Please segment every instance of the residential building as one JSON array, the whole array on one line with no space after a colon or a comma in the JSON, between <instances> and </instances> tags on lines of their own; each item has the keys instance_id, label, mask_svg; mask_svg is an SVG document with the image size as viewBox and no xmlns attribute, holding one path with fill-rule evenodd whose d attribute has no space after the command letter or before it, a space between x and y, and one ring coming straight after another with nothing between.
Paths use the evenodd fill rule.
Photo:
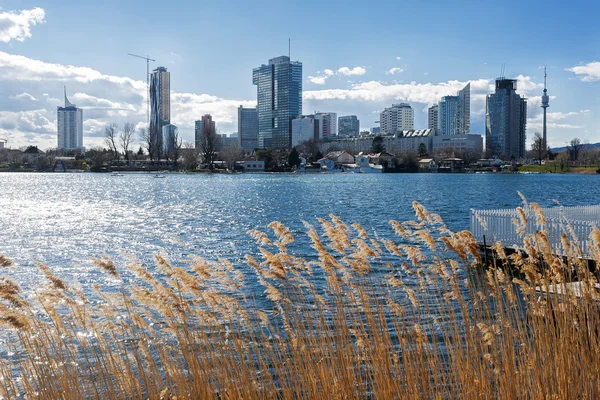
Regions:
<instances>
[{"instance_id":1,"label":"residential building","mask_svg":"<svg viewBox=\"0 0 600 400\"><path fill-rule=\"evenodd\" d=\"M462 129L461 134L470 134L470 81L463 89L458 92L458 96L460 100L461 111Z\"/></svg>"},{"instance_id":2,"label":"residential building","mask_svg":"<svg viewBox=\"0 0 600 400\"><path fill-rule=\"evenodd\" d=\"M319 134L319 139L324 139L336 136L338 134L337 125L337 114L332 112L317 112L313 115L319 120L320 133Z\"/></svg>"},{"instance_id":3,"label":"residential building","mask_svg":"<svg viewBox=\"0 0 600 400\"><path fill-rule=\"evenodd\" d=\"M398 132L396 135L381 135L386 151L392 154L419 153L419 147L424 147L425 152L430 152L433 147L433 138L438 134L436 129L428 129L424 130L407 130ZM328 152L330 148L343 149L353 154L357 154L361 152L370 152L375 135L364 136L349 138L340 138L326 142L320 143L319 148L322 153Z\"/></svg>"},{"instance_id":4,"label":"residential building","mask_svg":"<svg viewBox=\"0 0 600 400\"><path fill-rule=\"evenodd\" d=\"M162 128L166 125L170 124L170 74L165 67L158 67L152 72L150 80L150 125L149 127L154 155L150 155L160 159L160 154L163 148L162 137Z\"/></svg>"},{"instance_id":5,"label":"residential building","mask_svg":"<svg viewBox=\"0 0 600 400\"><path fill-rule=\"evenodd\" d=\"M410 130L414 130L414 110L408 103L400 103L398 104L393 104L392 107L386 108L380 113L380 124L382 133L386 135L395 135L398 131Z\"/></svg>"},{"instance_id":6,"label":"residential building","mask_svg":"<svg viewBox=\"0 0 600 400\"><path fill-rule=\"evenodd\" d=\"M337 167L338 167L345 164L350 164L354 163L355 159L353 155L352 155L346 151L334 151L327 153L325 157L324 158L328 159L334 162L336 166Z\"/></svg>"},{"instance_id":7,"label":"residential building","mask_svg":"<svg viewBox=\"0 0 600 400\"><path fill-rule=\"evenodd\" d=\"M457 135L462 134L463 130L462 111L461 112L460 98L457 96L444 96L439 103L438 110L438 128L442 135Z\"/></svg>"},{"instance_id":8,"label":"residential building","mask_svg":"<svg viewBox=\"0 0 600 400\"><path fill-rule=\"evenodd\" d=\"M176 141L177 141L178 130L176 126L172 124L167 124L162 127L162 144L163 146L162 151L164 155L168 158L174 154L177 145Z\"/></svg>"},{"instance_id":9,"label":"residential building","mask_svg":"<svg viewBox=\"0 0 600 400\"><path fill-rule=\"evenodd\" d=\"M292 121L292 133L291 146L293 147L297 146L303 142L310 140L319 140L320 133L322 132L320 125L322 121L321 119L317 118L313 115L308 115L306 116L302 116L299 118L294 118Z\"/></svg>"},{"instance_id":10,"label":"residential building","mask_svg":"<svg viewBox=\"0 0 600 400\"><path fill-rule=\"evenodd\" d=\"M83 110L72 103L68 100L65 86L64 99L65 104L64 107L57 107L57 138L58 143L57 147L60 149L83 149Z\"/></svg>"},{"instance_id":11,"label":"residential building","mask_svg":"<svg viewBox=\"0 0 600 400\"><path fill-rule=\"evenodd\" d=\"M504 159L517 158L523 158L526 154L525 149L526 131L527 109L527 100L523 97L516 93L517 85L517 80L512 79L498 78L495 85L495 93L487 95L486 100L486 150L490 155L500 157Z\"/></svg>"},{"instance_id":12,"label":"residential building","mask_svg":"<svg viewBox=\"0 0 600 400\"><path fill-rule=\"evenodd\" d=\"M258 142L258 114L256 108L244 108L241 104L238 108L238 134L241 146L244 152L251 152L259 147Z\"/></svg>"},{"instance_id":13,"label":"residential building","mask_svg":"<svg viewBox=\"0 0 600 400\"><path fill-rule=\"evenodd\" d=\"M5 147L6 140L2 139L0 139L0 150L4 149Z\"/></svg>"},{"instance_id":14,"label":"residential building","mask_svg":"<svg viewBox=\"0 0 600 400\"><path fill-rule=\"evenodd\" d=\"M267 65L263 65L253 70L253 84L257 86L258 137L258 147L263 149L270 148L287 148L291 147L292 125L292 120L302 115L302 62L292 61L286 56L281 56L270 60Z\"/></svg>"},{"instance_id":15,"label":"residential building","mask_svg":"<svg viewBox=\"0 0 600 400\"><path fill-rule=\"evenodd\" d=\"M431 129L438 129L439 104L436 104L428 108L428 128Z\"/></svg>"},{"instance_id":16,"label":"residential building","mask_svg":"<svg viewBox=\"0 0 600 400\"><path fill-rule=\"evenodd\" d=\"M449 150L462 152L467 151L474 152L479 154L483 152L483 136L476 134L466 134L462 135L454 135L450 136L446 135L436 136L433 137L433 151Z\"/></svg>"},{"instance_id":17,"label":"residential building","mask_svg":"<svg viewBox=\"0 0 600 400\"><path fill-rule=\"evenodd\" d=\"M339 117L338 124L338 136L349 137L354 137L359 135L360 129L360 122L354 114L349 116L345 116Z\"/></svg>"},{"instance_id":18,"label":"residential building","mask_svg":"<svg viewBox=\"0 0 600 400\"><path fill-rule=\"evenodd\" d=\"M199 120L195 120L195 147L200 149L201 138L203 133L209 129L214 133L216 133L216 126L215 121L212 120L212 116L210 114L206 114Z\"/></svg>"}]
</instances>

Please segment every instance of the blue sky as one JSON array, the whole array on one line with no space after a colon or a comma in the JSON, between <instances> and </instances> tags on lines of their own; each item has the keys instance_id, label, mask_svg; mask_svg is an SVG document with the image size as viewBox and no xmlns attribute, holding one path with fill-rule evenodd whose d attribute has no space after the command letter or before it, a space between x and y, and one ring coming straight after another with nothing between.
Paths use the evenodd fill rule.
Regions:
<instances>
[{"instance_id":1,"label":"blue sky","mask_svg":"<svg viewBox=\"0 0 600 400\"><path fill-rule=\"evenodd\" d=\"M7 137L12 147L37 143L44 148L55 146L55 109L62 101L62 85L67 85L71 101L83 107L86 120L84 144L88 147L101 143L101 129L108 122L145 122L144 92L145 62L125 55L129 52L150 55L171 71L172 118L187 139L192 139L193 121L208 112L213 114L221 133L236 132L236 106L254 104L257 92L251 81L252 68L287 52L287 38L292 37L292 57L303 62L304 112L333 111L340 115L357 114L363 130L374 126L380 110L394 102L409 101L415 110L415 128L427 128L426 108L445 94L453 94L468 81L472 81L472 133L484 133L485 95L505 62L505 76L519 79L519 91L529 98L528 136L541 129L539 105L544 64L548 66L550 103L549 114L549 144L559 147L575 136L591 142L600 142L600 30L597 19L600 8L595 2L456 2L378 1L362 2L202 1L43 1L0 1L0 138Z\"/></svg>"}]
</instances>

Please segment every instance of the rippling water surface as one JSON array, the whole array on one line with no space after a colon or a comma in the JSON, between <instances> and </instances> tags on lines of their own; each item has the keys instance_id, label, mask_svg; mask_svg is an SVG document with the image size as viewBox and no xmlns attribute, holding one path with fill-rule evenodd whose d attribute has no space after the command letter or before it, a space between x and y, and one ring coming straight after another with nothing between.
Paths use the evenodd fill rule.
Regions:
<instances>
[{"instance_id":1,"label":"rippling water surface","mask_svg":"<svg viewBox=\"0 0 600 400\"><path fill-rule=\"evenodd\" d=\"M162 252L176 262L194 254L213 260L223 257L238 261L247 253L254 254L256 247L246 233L249 229L264 229L273 220L281 221L293 230L298 239L293 251L302 254L311 253L302 221L317 224L316 218L333 213L348 223L356 222L385 236L392 235L388 223L390 219L404 220L413 218L412 201L416 200L442 216L452 230L468 229L470 208L516 207L521 203L516 191L520 191L530 200L549 207L555 199L566 205L593 204L600 202L600 176L556 175L382 174L322 174L318 175L280 174L233 175L173 174L159 180L148 174L134 174L116 177L105 174L30 174L2 173L0 177L0 252L17 262L19 268L13 271L24 286L38 284L42 280L33 262L43 262L71 282L80 281L84 286L105 279L89 262L90 257L108 254L123 263L127 253L147 262L155 252Z\"/></svg>"}]
</instances>

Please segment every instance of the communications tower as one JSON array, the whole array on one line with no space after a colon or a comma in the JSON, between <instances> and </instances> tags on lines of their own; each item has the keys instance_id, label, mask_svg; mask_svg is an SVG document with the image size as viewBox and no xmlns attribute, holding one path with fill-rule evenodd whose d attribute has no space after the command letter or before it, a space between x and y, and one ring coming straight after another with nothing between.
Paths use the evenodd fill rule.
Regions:
<instances>
[{"instance_id":1,"label":"communications tower","mask_svg":"<svg viewBox=\"0 0 600 400\"><path fill-rule=\"evenodd\" d=\"M543 153L547 158L547 132L546 117L547 109L549 106L549 97L547 93L546 82L546 66L544 69L544 88L542 97L541 106L543 109L543 144L542 142Z\"/></svg>"}]
</instances>

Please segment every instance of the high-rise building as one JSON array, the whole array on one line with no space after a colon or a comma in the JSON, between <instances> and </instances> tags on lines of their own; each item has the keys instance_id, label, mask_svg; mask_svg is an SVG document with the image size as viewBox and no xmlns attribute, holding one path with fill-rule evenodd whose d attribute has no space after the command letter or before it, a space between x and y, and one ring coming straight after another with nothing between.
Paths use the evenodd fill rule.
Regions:
<instances>
[{"instance_id":1,"label":"high-rise building","mask_svg":"<svg viewBox=\"0 0 600 400\"><path fill-rule=\"evenodd\" d=\"M241 104L238 108L238 134L241 146L244 152L250 152L258 148L258 114L256 108L244 108Z\"/></svg>"},{"instance_id":2,"label":"high-rise building","mask_svg":"<svg viewBox=\"0 0 600 400\"><path fill-rule=\"evenodd\" d=\"M495 93L487 95L486 100L486 150L493 156L498 156L505 159L525 157L526 121L527 119L527 100L516 93L517 85L517 81L513 79L497 78L495 86Z\"/></svg>"},{"instance_id":3,"label":"high-rise building","mask_svg":"<svg viewBox=\"0 0 600 400\"><path fill-rule=\"evenodd\" d=\"M462 130L461 134L470 134L470 81L463 89L458 92L458 96L460 100L462 125Z\"/></svg>"},{"instance_id":4,"label":"high-rise building","mask_svg":"<svg viewBox=\"0 0 600 400\"><path fill-rule=\"evenodd\" d=\"M258 138L258 148L289 148L291 144L291 130L292 120L302 114L302 62L292 61L286 56L281 56L270 60L268 64L253 69L253 84L257 86Z\"/></svg>"},{"instance_id":5,"label":"high-rise building","mask_svg":"<svg viewBox=\"0 0 600 400\"><path fill-rule=\"evenodd\" d=\"M314 115L308 115L292 119L292 134L291 145L294 147L308 140L318 140L322 130L321 125L322 119L317 117Z\"/></svg>"},{"instance_id":6,"label":"high-rise building","mask_svg":"<svg viewBox=\"0 0 600 400\"><path fill-rule=\"evenodd\" d=\"M201 119L195 121L195 147L200 149L201 138L203 133L208 132L216 133L216 125L212 118L211 114L205 114Z\"/></svg>"},{"instance_id":7,"label":"high-rise building","mask_svg":"<svg viewBox=\"0 0 600 400\"><path fill-rule=\"evenodd\" d=\"M346 137L355 137L359 135L360 129L360 122L354 114L349 116L343 116L339 118L338 123L338 135Z\"/></svg>"},{"instance_id":8,"label":"high-rise building","mask_svg":"<svg viewBox=\"0 0 600 400\"><path fill-rule=\"evenodd\" d=\"M444 96L439 103L438 108L438 128L443 135L460 135L463 131L463 126L462 109L460 103L460 98L457 96Z\"/></svg>"},{"instance_id":9,"label":"high-rise building","mask_svg":"<svg viewBox=\"0 0 600 400\"><path fill-rule=\"evenodd\" d=\"M438 129L439 107L438 103L428 108L428 129Z\"/></svg>"},{"instance_id":10,"label":"high-rise building","mask_svg":"<svg viewBox=\"0 0 600 400\"><path fill-rule=\"evenodd\" d=\"M149 133L151 138L155 157L160 159L160 154L163 148L162 139L162 130L163 126L170 124L170 74L165 67L158 67L151 73L150 90L150 104L151 108Z\"/></svg>"},{"instance_id":11,"label":"high-rise building","mask_svg":"<svg viewBox=\"0 0 600 400\"><path fill-rule=\"evenodd\" d=\"M461 135L470 133L470 82L463 89L458 92L456 96L444 96L439 103L437 111L438 124L435 128L439 129L443 135ZM430 123L432 122L430 117Z\"/></svg>"},{"instance_id":12,"label":"high-rise building","mask_svg":"<svg viewBox=\"0 0 600 400\"><path fill-rule=\"evenodd\" d=\"M337 127L337 113L329 112L318 112L313 115L320 121L320 132L319 139L329 138L334 136L338 134Z\"/></svg>"},{"instance_id":13,"label":"high-rise building","mask_svg":"<svg viewBox=\"0 0 600 400\"><path fill-rule=\"evenodd\" d=\"M170 157L174 154L177 144L176 142L178 138L177 139L178 130L176 126L172 124L167 124L162 127L162 140L163 150L162 148L163 153L166 157Z\"/></svg>"},{"instance_id":14,"label":"high-rise building","mask_svg":"<svg viewBox=\"0 0 600 400\"><path fill-rule=\"evenodd\" d=\"M400 103L398 104L393 104L392 107L386 108L380 113L380 122L382 134L395 134L399 131L410 130L414 130L414 110L408 103Z\"/></svg>"},{"instance_id":15,"label":"high-rise building","mask_svg":"<svg viewBox=\"0 0 600 400\"><path fill-rule=\"evenodd\" d=\"M57 107L57 119L58 147L60 149L83 149L83 110L77 107L68 100L65 86L64 99L65 103L64 107Z\"/></svg>"}]
</instances>

